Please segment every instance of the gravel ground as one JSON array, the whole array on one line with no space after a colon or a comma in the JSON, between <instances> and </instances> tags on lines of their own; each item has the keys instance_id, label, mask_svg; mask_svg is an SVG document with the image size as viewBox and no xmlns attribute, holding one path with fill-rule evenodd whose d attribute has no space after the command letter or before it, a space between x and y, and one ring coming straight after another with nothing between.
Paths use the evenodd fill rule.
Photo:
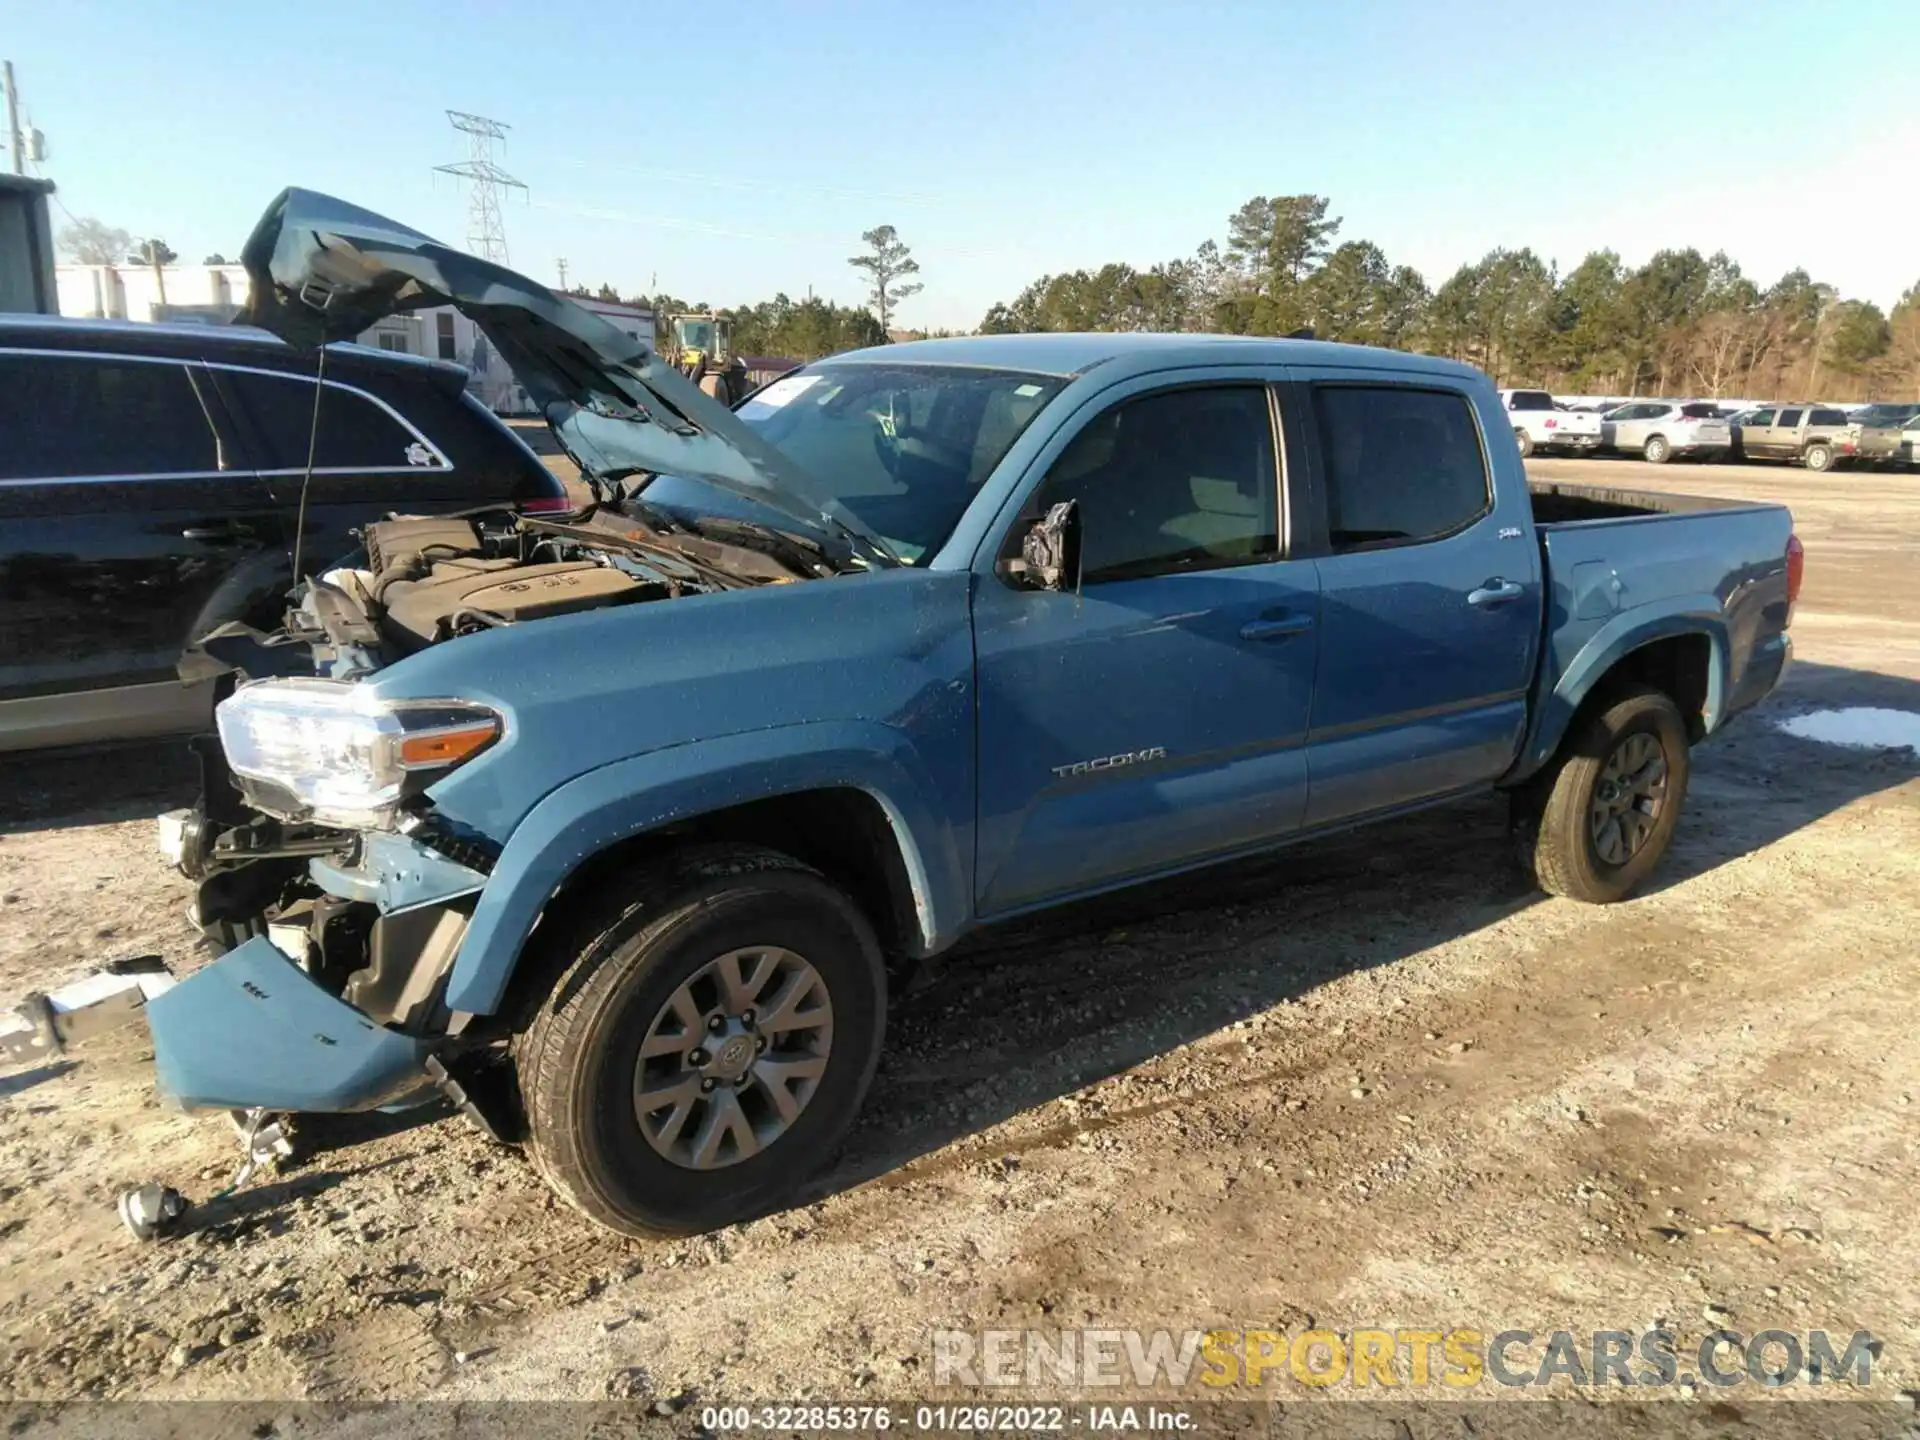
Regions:
<instances>
[{"instance_id":1,"label":"gravel ground","mask_svg":"<svg viewBox=\"0 0 1920 1440\"><path fill-rule=\"evenodd\" d=\"M1920 478L1546 460L1535 473L1789 501L1810 551L1795 670L1779 697L1698 754L1690 809L1656 887L1630 904L1592 909L1531 892L1509 861L1499 804L1478 802L1058 913L973 940L898 1005L868 1114L810 1204L714 1235L664 1244L617 1240L556 1205L521 1158L447 1116L329 1122L300 1163L197 1210L188 1234L144 1248L123 1233L111 1207L117 1186L154 1175L204 1198L225 1183L236 1149L225 1123L165 1113L152 1097L143 1032L127 1029L54 1064L0 1078L0 1397L924 1399L936 1327L1641 1329L1663 1320L1690 1344L1708 1329L1872 1331L1882 1344L1871 1389L1888 1397L1920 1385L1920 1248L1909 1209L1919 1188L1920 1044L1909 1006L1920 971L1920 768L1912 751L1842 749L1780 733L1775 718L1837 704L1920 711ZM188 888L151 851L151 814L190 795L189 772L173 750L152 747L0 764L0 996L61 983L108 955L159 951L180 969L198 963L181 914Z\"/></svg>"}]
</instances>

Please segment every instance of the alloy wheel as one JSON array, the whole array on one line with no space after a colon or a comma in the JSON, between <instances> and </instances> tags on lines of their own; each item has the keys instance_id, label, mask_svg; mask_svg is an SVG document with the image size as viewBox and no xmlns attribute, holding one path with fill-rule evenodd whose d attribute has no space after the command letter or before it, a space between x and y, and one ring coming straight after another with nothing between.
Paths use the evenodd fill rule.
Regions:
<instances>
[{"instance_id":1,"label":"alloy wheel","mask_svg":"<svg viewBox=\"0 0 1920 1440\"><path fill-rule=\"evenodd\" d=\"M678 987L656 1015L642 1043L634 1078L634 1110L641 1132L654 1150L672 1163L694 1171L718 1169L750 1159L780 1139L797 1120L818 1089L832 1049L833 1017L831 998L822 976L800 955L780 947L759 946L730 951L709 962Z\"/></svg>"},{"instance_id":2,"label":"alloy wheel","mask_svg":"<svg viewBox=\"0 0 1920 1440\"><path fill-rule=\"evenodd\" d=\"M1655 735L1639 732L1624 737L1608 756L1596 781L1589 806L1589 832L1595 852L1604 863L1617 867L1625 864L1647 844L1663 812L1667 800L1668 770L1664 749Z\"/></svg>"}]
</instances>

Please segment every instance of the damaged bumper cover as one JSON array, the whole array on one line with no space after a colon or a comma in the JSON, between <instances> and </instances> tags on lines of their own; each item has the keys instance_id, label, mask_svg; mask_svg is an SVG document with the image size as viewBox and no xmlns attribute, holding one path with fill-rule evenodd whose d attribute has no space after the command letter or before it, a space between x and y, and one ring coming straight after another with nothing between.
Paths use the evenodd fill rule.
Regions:
<instances>
[{"instance_id":1,"label":"damaged bumper cover","mask_svg":"<svg viewBox=\"0 0 1920 1440\"><path fill-rule=\"evenodd\" d=\"M384 1028L328 993L265 938L256 937L146 1004L159 1087L164 1096L187 1109L262 1109L315 1112L359 1111L378 1107L433 1083L425 1064L431 1041Z\"/></svg>"}]
</instances>

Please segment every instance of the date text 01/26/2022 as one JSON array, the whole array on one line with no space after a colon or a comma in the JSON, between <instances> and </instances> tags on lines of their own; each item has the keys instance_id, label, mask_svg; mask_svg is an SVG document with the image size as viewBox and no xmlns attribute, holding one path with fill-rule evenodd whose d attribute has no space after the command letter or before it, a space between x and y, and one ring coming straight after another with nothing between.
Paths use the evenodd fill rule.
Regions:
<instances>
[{"instance_id":1,"label":"date text 01/26/2022","mask_svg":"<svg viewBox=\"0 0 1920 1440\"><path fill-rule=\"evenodd\" d=\"M811 1404L807 1405L727 1406L703 1408L700 1417L701 1428L717 1434L797 1430L887 1431L895 1429L934 1433L1061 1432L1081 1430L1093 1432L1187 1432L1195 1428L1195 1418L1187 1408L1153 1405L1090 1405L1078 1408L1055 1404L1024 1405L946 1404L912 1406Z\"/></svg>"}]
</instances>

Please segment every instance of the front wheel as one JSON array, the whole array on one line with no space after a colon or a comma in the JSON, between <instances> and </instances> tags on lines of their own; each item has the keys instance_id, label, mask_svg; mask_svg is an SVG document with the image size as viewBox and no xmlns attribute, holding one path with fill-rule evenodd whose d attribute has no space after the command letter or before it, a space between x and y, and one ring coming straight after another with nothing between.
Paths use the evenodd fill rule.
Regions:
<instances>
[{"instance_id":1,"label":"front wheel","mask_svg":"<svg viewBox=\"0 0 1920 1440\"><path fill-rule=\"evenodd\" d=\"M1644 460L1654 464L1665 464L1671 457L1672 451L1669 443L1663 436L1652 436L1646 443L1644 449Z\"/></svg>"},{"instance_id":2,"label":"front wheel","mask_svg":"<svg viewBox=\"0 0 1920 1440\"><path fill-rule=\"evenodd\" d=\"M513 1048L534 1160L555 1191L591 1218L619 1232L640 1237L695 1233L747 1218L786 1203L840 1142L857 1114L877 1064L884 1026L885 984L879 947L869 923L846 897L815 872L775 852L731 847L690 851L630 877L618 892L591 896L562 947L563 973Z\"/></svg>"},{"instance_id":3,"label":"front wheel","mask_svg":"<svg viewBox=\"0 0 1920 1440\"><path fill-rule=\"evenodd\" d=\"M1834 453L1828 445L1816 443L1808 447L1804 454L1804 465L1809 471L1824 472L1834 467Z\"/></svg>"},{"instance_id":4,"label":"front wheel","mask_svg":"<svg viewBox=\"0 0 1920 1440\"><path fill-rule=\"evenodd\" d=\"M1521 828L1523 854L1544 891L1590 903L1610 903L1627 897L1644 881L1667 849L1684 804L1691 767L1685 722L1671 697L1650 687L1638 686L1622 691L1578 725L1564 745L1559 762L1544 784L1544 799Z\"/></svg>"}]
</instances>

